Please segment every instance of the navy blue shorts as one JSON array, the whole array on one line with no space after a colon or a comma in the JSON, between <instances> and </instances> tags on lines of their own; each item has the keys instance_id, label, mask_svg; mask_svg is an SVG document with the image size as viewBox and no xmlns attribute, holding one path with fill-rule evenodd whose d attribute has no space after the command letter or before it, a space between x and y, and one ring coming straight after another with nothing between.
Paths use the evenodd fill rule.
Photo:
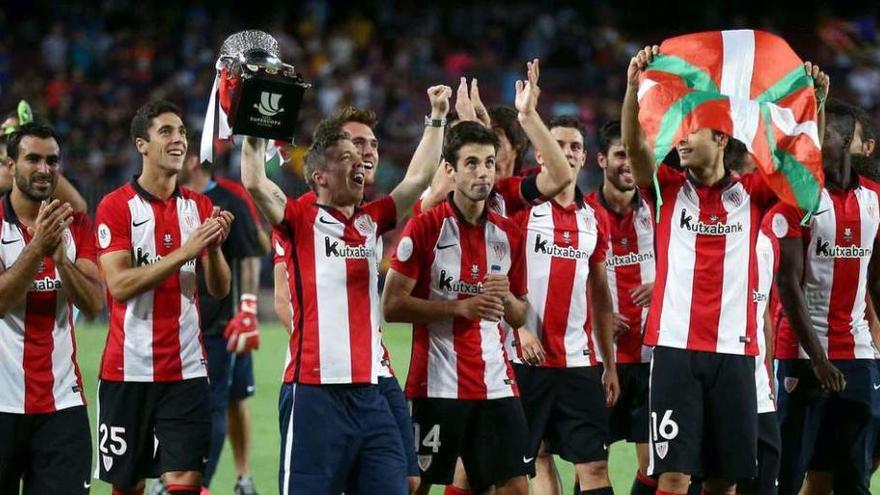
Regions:
<instances>
[{"instance_id":1,"label":"navy blue shorts","mask_svg":"<svg viewBox=\"0 0 880 495\"><path fill-rule=\"evenodd\" d=\"M407 401L399 384L395 377L380 377L378 383L380 391L386 399L398 425L407 461L407 476L419 476L420 472L417 460L414 441L412 421Z\"/></svg>"},{"instance_id":2,"label":"navy blue shorts","mask_svg":"<svg viewBox=\"0 0 880 495\"><path fill-rule=\"evenodd\" d=\"M867 494L870 475L870 451L876 434L873 426L872 403L874 384L880 382L874 360L831 361L843 373L847 382L846 388L841 394L822 391L808 360L780 360L777 375L780 385L778 395L778 414L783 448L780 466L779 491L781 495L798 493L807 470L834 471L834 493Z\"/></svg>"},{"instance_id":3,"label":"navy blue shorts","mask_svg":"<svg viewBox=\"0 0 880 495\"><path fill-rule=\"evenodd\" d=\"M284 383L281 388L279 400L281 443L279 478L279 493L283 495L303 493L314 494L339 494L348 487L362 494L380 493L394 495L406 495L408 491L407 480L407 462L398 424L385 397L377 385L313 385Z\"/></svg>"},{"instance_id":4,"label":"navy blue shorts","mask_svg":"<svg viewBox=\"0 0 880 495\"><path fill-rule=\"evenodd\" d=\"M205 335L204 341L207 357L209 378L211 385L211 402L213 406L221 405L225 407L229 400L243 400L255 394L255 387L252 356L250 352L240 355L226 351L227 340L221 334Z\"/></svg>"}]
</instances>

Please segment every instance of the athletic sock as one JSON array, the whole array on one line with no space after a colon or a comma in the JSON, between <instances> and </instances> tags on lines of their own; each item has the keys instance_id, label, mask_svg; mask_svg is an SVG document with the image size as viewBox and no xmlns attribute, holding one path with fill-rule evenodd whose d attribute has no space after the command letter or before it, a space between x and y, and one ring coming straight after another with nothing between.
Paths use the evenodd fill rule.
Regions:
<instances>
[{"instance_id":1,"label":"athletic sock","mask_svg":"<svg viewBox=\"0 0 880 495\"><path fill-rule=\"evenodd\" d=\"M613 489L609 486L610 487L605 487L588 490L581 490L578 495L614 495Z\"/></svg>"},{"instance_id":2,"label":"athletic sock","mask_svg":"<svg viewBox=\"0 0 880 495\"><path fill-rule=\"evenodd\" d=\"M657 480L644 474L638 469L631 489L630 495L655 495L657 487Z\"/></svg>"},{"instance_id":3,"label":"athletic sock","mask_svg":"<svg viewBox=\"0 0 880 495\"><path fill-rule=\"evenodd\" d=\"M172 485L170 484L165 486L167 491L170 495L200 495L201 486L181 485Z\"/></svg>"},{"instance_id":4,"label":"athletic sock","mask_svg":"<svg viewBox=\"0 0 880 495\"><path fill-rule=\"evenodd\" d=\"M469 490L456 487L452 485L446 485L444 491L444 495L471 495L471 492Z\"/></svg>"},{"instance_id":5,"label":"athletic sock","mask_svg":"<svg viewBox=\"0 0 880 495\"><path fill-rule=\"evenodd\" d=\"M661 490L658 488L656 492L656 495L686 495L686 493L679 494L679 493Z\"/></svg>"}]
</instances>

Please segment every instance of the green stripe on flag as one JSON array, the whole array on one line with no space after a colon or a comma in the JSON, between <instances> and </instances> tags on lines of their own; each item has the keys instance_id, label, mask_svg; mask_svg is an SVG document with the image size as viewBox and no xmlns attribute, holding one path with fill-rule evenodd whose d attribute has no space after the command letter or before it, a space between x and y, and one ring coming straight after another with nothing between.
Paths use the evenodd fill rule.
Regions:
<instances>
[{"instance_id":1,"label":"green stripe on flag","mask_svg":"<svg viewBox=\"0 0 880 495\"><path fill-rule=\"evenodd\" d=\"M767 89L755 98L755 101L762 102L775 102L792 93L805 87L813 85L812 78L808 76L803 66L798 66Z\"/></svg>"},{"instance_id":2,"label":"green stripe on flag","mask_svg":"<svg viewBox=\"0 0 880 495\"><path fill-rule=\"evenodd\" d=\"M671 55L657 55L654 60L646 69L670 73L677 75L682 78L686 86L696 90L720 93L718 86L706 71L694 65L679 57Z\"/></svg>"},{"instance_id":3,"label":"green stripe on flag","mask_svg":"<svg viewBox=\"0 0 880 495\"><path fill-rule=\"evenodd\" d=\"M672 142L686 115L690 114L698 107L706 102L726 99L727 97L720 94L701 91L692 91L672 103L662 117L658 133L655 140L654 149L655 164L659 165L673 146Z\"/></svg>"},{"instance_id":4,"label":"green stripe on flag","mask_svg":"<svg viewBox=\"0 0 880 495\"><path fill-rule=\"evenodd\" d=\"M820 196L819 185L809 168L788 152L777 148L773 132L773 125L768 105L764 103L760 105L762 119L764 123L768 146L777 171L784 175L794 195L798 206L807 213L803 220L805 223L818 207Z\"/></svg>"}]
</instances>

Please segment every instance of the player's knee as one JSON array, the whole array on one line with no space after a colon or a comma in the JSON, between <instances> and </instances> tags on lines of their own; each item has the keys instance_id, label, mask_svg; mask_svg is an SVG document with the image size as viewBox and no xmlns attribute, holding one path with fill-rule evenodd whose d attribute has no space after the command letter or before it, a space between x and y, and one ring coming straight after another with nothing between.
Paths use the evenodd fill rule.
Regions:
<instances>
[{"instance_id":1,"label":"player's knee","mask_svg":"<svg viewBox=\"0 0 880 495\"><path fill-rule=\"evenodd\" d=\"M592 489L609 485L608 472L608 466L607 461L597 461L595 462L577 464L575 468L581 487Z\"/></svg>"},{"instance_id":2,"label":"player's knee","mask_svg":"<svg viewBox=\"0 0 880 495\"><path fill-rule=\"evenodd\" d=\"M536 473L546 473L555 475L556 468L552 455L542 451L537 456L535 460L535 469Z\"/></svg>"},{"instance_id":3,"label":"player's knee","mask_svg":"<svg viewBox=\"0 0 880 495\"><path fill-rule=\"evenodd\" d=\"M685 493L688 491L690 483L690 475L684 473L670 472L659 474L658 485L660 490L676 493Z\"/></svg>"},{"instance_id":4,"label":"player's knee","mask_svg":"<svg viewBox=\"0 0 880 495\"><path fill-rule=\"evenodd\" d=\"M166 485L182 485L199 486L201 485L202 477L201 473L197 471L172 471L164 473L162 478Z\"/></svg>"},{"instance_id":5,"label":"player's knee","mask_svg":"<svg viewBox=\"0 0 880 495\"><path fill-rule=\"evenodd\" d=\"M518 477L510 478L502 483L496 484L494 493L497 495L528 495L529 489L527 478L524 476L516 476Z\"/></svg>"},{"instance_id":6,"label":"player's knee","mask_svg":"<svg viewBox=\"0 0 880 495\"><path fill-rule=\"evenodd\" d=\"M419 476L408 476L407 479L408 489L408 493L412 494L416 494L420 486L421 480Z\"/></svg>"},{"instance_id":7,"label":"player's knee","mask_svg":"<svg viewBox=\"0 0 880 495\"><path fill-rule=\"evenodd\" d=\"M735 481L719 479L711 479L703 481L703 489L705 494L712 495L735 495L736 491L736 485Z\"/></svg>"}]
</instances>

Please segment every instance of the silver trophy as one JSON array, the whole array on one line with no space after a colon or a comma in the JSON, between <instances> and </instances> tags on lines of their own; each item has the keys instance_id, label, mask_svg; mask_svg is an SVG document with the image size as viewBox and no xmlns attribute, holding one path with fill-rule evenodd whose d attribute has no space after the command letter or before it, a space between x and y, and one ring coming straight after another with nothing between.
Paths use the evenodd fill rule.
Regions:
<instances>
[{"instance_id":1,"label":"silver trophy","mask_svg":"<svg viewBox=\"0 0 880 495\"><path fill-rule=\"evenodd\" d=\"M221 133L224 128L234 134L252 136L284 141L292 141L304 92L310 85L295 71L294 67L281 61L278 42L270 34L257 30L246 30L231 35L223 43L216 66L218 73L218 91L221 119L225 116L227 123L220 123Z\"/></svg>"}]
</instances>

